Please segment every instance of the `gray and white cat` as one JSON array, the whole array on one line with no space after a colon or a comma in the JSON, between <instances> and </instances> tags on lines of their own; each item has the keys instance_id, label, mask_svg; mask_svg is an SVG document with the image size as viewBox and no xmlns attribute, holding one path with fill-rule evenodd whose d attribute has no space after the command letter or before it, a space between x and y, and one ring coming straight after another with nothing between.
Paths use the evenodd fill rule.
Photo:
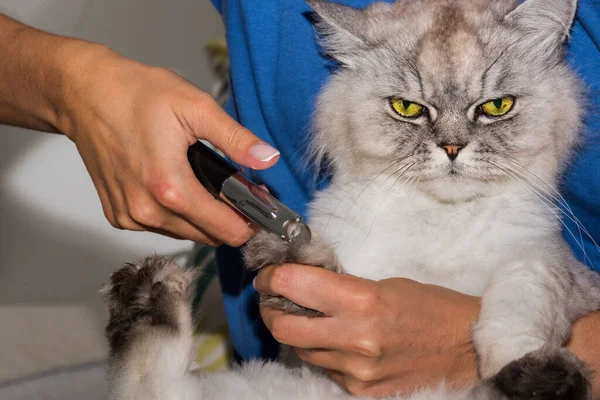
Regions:
<instances>
[{"instance_id":1,"label":"gray and white cat","mask_svg":"<svg viewBox=\"0 0 600 400\"><path fill-rule=\"evenodd\" d=\"M377 3L362 11L321 0L308 0L316 14L316 26L326 52L340 65L321 93L315 112L314 154L319 162L328 161L334 176L331 185L317 195L310 205L310 225L319 238L304 247L293 247L273 236L262 232L249 243L244 254L251 269L287 261L307 263L372 279L404 277L482 297L481 313L472 335L480 363L481 384L455 393L441 386L396 399L430 400L591 399L588 374L582 362L561 347L569 337L572 324L577 318L600 308L600 278L576 260L562 238L560 215L576 220L556 190L559 177L578 141L583 88L564 61L563 47L575 14L576 0L442 0L405 0L391 4ZM181 269L165 258L153 257L118 270L104 289L111 314L107 332L111 347L109 374L111 399L347 399L352 397L326 377L307 368L291 369L280 363L251 362L231 371L215 374L190 373L192 327L190 300L195 272ZM264 298L268 303L294 313L311 313L281 298Z\"/></svg>"}]
</instances>

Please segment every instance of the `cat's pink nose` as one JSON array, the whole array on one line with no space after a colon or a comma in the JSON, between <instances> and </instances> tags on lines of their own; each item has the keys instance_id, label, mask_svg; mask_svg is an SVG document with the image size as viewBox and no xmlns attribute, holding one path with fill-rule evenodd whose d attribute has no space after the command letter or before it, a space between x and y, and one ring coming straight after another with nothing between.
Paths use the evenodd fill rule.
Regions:
<instances>
[{"instance_id":1,"label":"cat's pink nose","mask_svg":"<svg viewBox=\"0 0 600 400\"><path fill-rule=\"evenodd\" d=\"M451 145L447 144L449 145L439 145L439 147L443 148L446 152L447 156L452 160L456 159L456 156L457 158L459 152L465 147L461 145Z\"/></svg>"}]
</instances>

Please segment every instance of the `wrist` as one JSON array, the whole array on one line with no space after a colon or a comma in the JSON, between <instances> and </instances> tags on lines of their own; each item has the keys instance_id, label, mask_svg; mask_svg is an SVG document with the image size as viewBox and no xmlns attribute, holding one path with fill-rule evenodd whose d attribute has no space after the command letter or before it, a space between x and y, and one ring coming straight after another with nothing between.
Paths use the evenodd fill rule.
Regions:
<instances>
[{"instance_id":1,"label":"wrist","mask_svg":"<svg viewBox=\"0 0 600 400\"><path fill-rule=\"evenodd\" d=\"M458 388L475 383L479 380L476 351L472 339L472 329L480 315L480 298L453 291L448 289L435 287L438 295L436 302L439 309L444 311L440 319L439 328L435 335L439 343L445 343L444 348L439 350L446 355L441 356L439 362L446 364L445 380L451 387Z\"/></svg>"},{"instance_id":2,"label":"wrist","mask_svg":"<svg viewBox=\"0 0 600 400\"><path fill-rule=\"evenodd\" d=\"M480 298L468 295L445 288L434 285L424 285L433 296L429 297L431 302L430 308L440 310L441 315L438 313L440 331L437 340L441 343L446 343L451 346L471 344L471 331L480 314Z\"/></svg>"},{"instance_id":3,"label":"wrist","mask_svg":"<svg viewBox=\"0 0 600 400\"><path fill-rule=\"evenodd\" d=\"M93 106L89 101L89 93L98 93L109 80L101 76L110 77L118 67L116 66L123 58L105 46L76 39L64 38L53 57L53 70L56 74L57 83L57 90L49 95L49 103L54 105L53 115L54 119L51 123L55 126L57 130L74 140L76 121L76 117L86 108Z\"/></svg>"},{"instance_id":4,"label":"wrist","mask_svg":"<svg viewBox=\"0 0 600 400\"><path fill-rule=\"evenodd\" d=\"M456 368L448 380L456 387L460 387L472 384L479 380L479 374L477 366L477 357L471 334L473 326L479 317L480 311L480 298L472 296L465 295L456 303L456 326L454 339L456 360L455 361Z\"/></svg>"}]
</instances>

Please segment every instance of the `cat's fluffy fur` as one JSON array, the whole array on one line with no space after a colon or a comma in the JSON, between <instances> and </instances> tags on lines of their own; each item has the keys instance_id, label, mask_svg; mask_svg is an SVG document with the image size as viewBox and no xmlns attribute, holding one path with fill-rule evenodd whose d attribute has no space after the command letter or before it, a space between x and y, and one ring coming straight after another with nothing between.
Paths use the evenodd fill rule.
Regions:
<instances>
[{"instance_id":1,"label":"cat's fluffy fur","mask_svg":"<svg viewBox=\"0 0 600 400\"><path fill-rule=\"evenodd\" d=\"M318 162L328 162L333 173L332 184L311 202L309 222L318 237L309 246L293 247L273 236L262 232L245 249L250 268L289 261L311 264L372 279L404 277L483 297L481 314L472 331L483 382L462 392L450 392L442 386L406 397L414 400L505 399L588 399L591 395L586 369L574 356L562 348L576 319L600 307L600 278L576 260L561 237L558 179L578 140L582 88L563 60L563 47L576 10L576 0L527 0L521 5L512 0L406 0L357 10L321 0L309 0L324 49L340 66L320 95L315 116L314 154ZM188 370L191 357L191 321L189 299L193 276L165 259L155 257L128 266L113 275L105 290L112 317L107 332L111 345L110 379L111 399L345 399L351 396L325 377L306 369L289 369L280 364L252 362L227 373L192 375ZM403 118L394 112L388 99L398 97L422 104L428 111L415 118ZM488 117L480 109L482 103L505 96L514 96L514 108L502 117ZM278 298L264 298L270 304L295 313L319 314ZM454 162L441 147L447 144L463 146Z\"/></svg>"}]
</instances>

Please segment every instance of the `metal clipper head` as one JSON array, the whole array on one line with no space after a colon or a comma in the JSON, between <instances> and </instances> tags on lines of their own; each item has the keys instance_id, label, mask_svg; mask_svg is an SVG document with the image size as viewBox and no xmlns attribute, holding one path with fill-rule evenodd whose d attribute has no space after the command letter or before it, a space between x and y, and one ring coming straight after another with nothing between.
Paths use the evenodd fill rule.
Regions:
<instances>
[{"instance_id":1,"label":"metal clipper head","mask_svg":"<svg viewBox=\"0 0 600 400\"><path fill-rule=\"evenodd\" d=\"M312 236L310 229L306 223L305 223L298 217L297 219L291 220L286 221L283 226L283 231L282 238L287 241L291 243L310 243Z\"/></svg>"}]
</instances>

